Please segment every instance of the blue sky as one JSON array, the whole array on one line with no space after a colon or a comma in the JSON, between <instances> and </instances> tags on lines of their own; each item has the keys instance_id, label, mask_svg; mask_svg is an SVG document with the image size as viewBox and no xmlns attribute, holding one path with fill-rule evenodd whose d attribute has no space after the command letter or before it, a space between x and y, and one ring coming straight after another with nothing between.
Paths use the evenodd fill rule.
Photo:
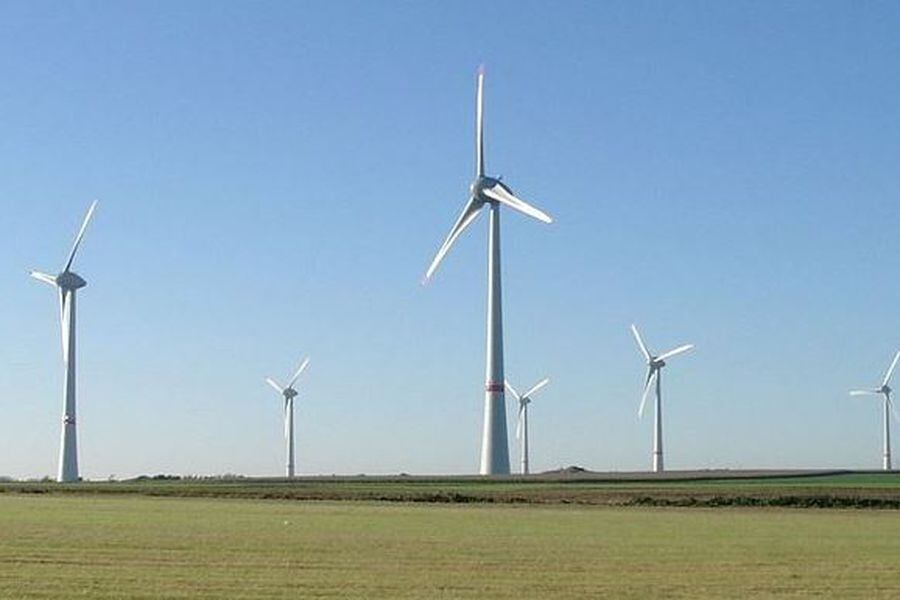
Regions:
<instances>
[{"instance_id":1,"label":"blue sky","mask_svg":"<svg viewBox=\"0 0 900 600\"><path fill-rule=\"evenodd\" d=\"M554 380L532 406L532 469L540 470L573 464L604 470L645 469L649 466L652 419L636 420L643 365L627 329L635 321L659 351L687 341L698 347L667 368L664 393L667 463L670 468L840 467L875 468L880 464L880 411L875 402L847 398L847 389L876 384L897 346L898 157L900 143L900 88L896 76L900 7L892 3L623 2L521 3L23 3L0 3L0 207L4 233L0 247L0 474L24 477L55 473L60 425L62 373L56 300L50 290L26 277L29 269L59 270L89 201L102 200L75 267L89 282L79 301L79 431L82 474L90 479L158 472L280 474L283 464L279 398L262 382L267 374L283 379L305 353L312 357L297 407L299 473L468 473L477 470L483 400L486 218L467 231L427 288L418 282L463 203L473 170L474 70L486 64L486 168L557 219L552 227L505 213L503 243L507 376L521 388L547 374Z\"/></svg>"}]
</instances>

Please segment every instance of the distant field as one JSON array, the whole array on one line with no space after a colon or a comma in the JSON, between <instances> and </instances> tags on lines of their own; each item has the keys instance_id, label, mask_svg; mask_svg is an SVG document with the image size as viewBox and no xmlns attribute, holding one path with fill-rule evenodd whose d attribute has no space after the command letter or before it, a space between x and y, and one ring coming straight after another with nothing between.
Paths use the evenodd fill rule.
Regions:
<instances>
[{"instance_id":1,"label":"distant field","mask_svg":"<svg viewBox=\"0 0 900 600\"><path fill-rule=\"evenodd\" d=\"M521 477L315 477L294 479L170 480L151 480L70 484L38 483L0 483L0 494L129 494L149 496L210 497L282 500L361 501L447 503L574 504L617 506L731 507L866 508L900 509L900 473L864 472L675 472L659 476L643 473L619 474L580 473Z\"/></svg>"},{"instance_id":2,"label":"distant field","mask_svg":"<svg viewBox=\"0 0 900 600\"><path fill-rule=\"evenodd\" d=\"M477 598L481 599L769 597L900 598L900 518L892 511L835 510L619 508L588 506L447 505L356 502L304 502L128 496L0 494L0 598L355 598L388 599Z\"/></svg>"}]
</instances>

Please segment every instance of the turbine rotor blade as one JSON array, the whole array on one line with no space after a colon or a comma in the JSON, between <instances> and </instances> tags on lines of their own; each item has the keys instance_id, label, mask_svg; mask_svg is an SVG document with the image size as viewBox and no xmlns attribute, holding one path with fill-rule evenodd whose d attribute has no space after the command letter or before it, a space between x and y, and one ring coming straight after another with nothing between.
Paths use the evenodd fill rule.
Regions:
<instances>
[{"instance_id":1,"label":"turbine rotor blade","mask_svg":"<svg viewBox=\"0 0 900 600\"><path fill-rule=\"evenodd\" d=\"M692 344L687 344L678 347L663 354L658 357L657 356L657 360L663 361L692 349L695 346Z\"/></svg>"},{"instance_id":2,"label":"turbine rotor blade","mask_svg":"<svg viewBox=\"0 0 900 600\"><path fill-rule=\"evenodd\" d=\"M893 401L889 393L886 397L886 400L890 409L891 413L893 417L896 421L900 422L900 416L894 406Z\"/></svg>"},{"instance_id":3,"label":"turbine rotor blade","mask_svg":"<svg viewBox=\"0 0 900 600\"><path fill-rule=\"evenodd\" d=\"M505 382L506 389L512 393L516 400L520 402L522 397L509 382L508 380L505 380L504 384Z\"/></svg>"},{"instance_id":4,"label":"turbine rotor blade","mask_svg":"<svg viewBox=\"0 0 900 600\"><path fill-rule=\"evenodd\" d=\"M98 203L95 199L90 206L77 235L65 266L62 272L68 272L72 265L80 245L82 241L87 227L92 217Z\"/></svg>"},{"instance_id":5,"label":"turbine rotor blade","mask_svg":"<svg viewBox=\"0 0 900 600\"><path fill-rule=\"evenodd\" d=\"M548 224L553 222L552 218L544 212L512 194L506 187L499 183L491 188L483 188L482 193L488 197L524 214L531 217Z\"/></svg>"},{"instance_id":6,"label":"turbine rotor blade","mask_svg":"<svg viewBox=\"0 0 900 600\"><path fill-rule=\"evenodd\" d=\"M480 66L477 75L476 110L476 177L483 177L485 172L484 159L484 147L483 143L484 133L484 97L483 92L485 71L483 66Z\"/></svg>"},{"instance_id":7,"label":"turbine rotor blade","mask_svg":"<svg viewBox=\"0 0 900 600\"><path fill-rule=\"evenodd\" d=\"M900 350L895 355L891 364L883 379L882 386L887 386L893 374L898 362L900 359Z\"/></svg>"},{"instance_id":8,"label":"turbine rotor blade","mask_svg":"<svg viewBox=\"0 0 900 600\"><path fill-rule=\"evenodd\" d=\"M56 277L48 274L36 271L32 271L28 274L33 278L48 284L56 286Z\"/></svg>"},{"instance_id":9,"label":"turbine rotor blade","mask_svg":"<svg viewBox=\"0 0 900 600\"><path fill-rule=\"evenodd\" d=\"M424 277L423 283L427 282L435 272L441 262L452 246L461 234L475 219L479 215L482 204L475 197L471 197L468 201L460 215L428 268Z\"/></svg>"},{"instance_id":10,"label":"turbine rotor blade","mask_svg":"<svg viewBox=\"0 0 900 600\"><path fill-rule=\"evenodd\" d=\"M283 395L284 389L272 379L267 377L265 380L268 385L269 385L277 391Z\"/></svg>"},{"instance_id":11,"label":"turbine rotor blade","mask_svg":"<svg viewBox=\"0 0 900 600\"><path fill-rule=\"evenodd\" d=\"M309 362L309 356L303 360L298 368L290 380L286 388L291 388L306 368Z\"/></svg>"},{"instance_id":12,"label":"turbine rotor blade","mask_svg":"<svg viewBox=\"0 0 900 600\"><path fill-rule=\"evenodd\" d=\"M60 307L60 315L61 337L63 361L69 362L70 325L72 316L71 312L73 291L58 287Z\"/></svg>"},{"instance_id":13,"label":"turbine rotor blade","mask_svg":"<svg viewBox=\"0 0 900 600\"><path fill-rule=\"evenodd\" d=\"M631 324L631 330L633 335L638 345L641 352L645 358L648 362L651 360L651 356L638 330L634 324Z\"/></svg>"},{"instance_id":14,"label":"turbine rotor blade","mask_svg":"<svg viewBox=\"0 0 900 600\"><path fill-rule=\"evenodd\" d=\"M525 404L520 402L518 414L518 418L516 432L516 439L520 439L522 437L523 425L523 415L525 408Z\"/></svg>"},{"instance_id":15,"label":"turbine rotor blade","mask_svg":"<svg viewBox=\"0 0 900 600\"><path fill-rule=\"evenodd\" d=\"M881 390L853 390L849 392L850 397L851 396L877 395L881 394Z\"/></svg>"},{"instance_id":16,"label":"turbine rotor blade","mask_svg":"<svg viewBox=\"0 0 900 600\"><path fill-rule=\"evenodd\" d=\"M649 392L657 376L658 371L656 369L652 369L648 371L648 375L645 386L642 396L640 406L638 412L639 419L642 418L643 413L648 395Z\"/></svg>"},{"instance_id":17,"label":"turbine rotor blade","mask_svg":"<svg viewBox=\"0 0 900 600\"><path fill-rule=\"evenodd\" d=\"M535 385L533 387L523 394L523 397L530 399L532 395L544 387L550 382L550 378L548 377L542 380Z\"/></svg>"}]
</instances>

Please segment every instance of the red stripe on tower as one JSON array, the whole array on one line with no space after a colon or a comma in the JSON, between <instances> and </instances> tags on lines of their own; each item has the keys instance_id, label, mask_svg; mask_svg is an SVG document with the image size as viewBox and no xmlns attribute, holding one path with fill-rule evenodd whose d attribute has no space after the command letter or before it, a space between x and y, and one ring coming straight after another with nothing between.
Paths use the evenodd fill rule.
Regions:
<instances>
[{"instance_id":1,"label":"red stripe on tower","mask_svg":"<svg viewBox=\"0 0 900 600\"><path fill-rule=\"evenodd\" d=\"M503 392L505 389L504 383L491 382L487 382L485 388L486 392L493 393Z\"/></svg>"}]
</instances>

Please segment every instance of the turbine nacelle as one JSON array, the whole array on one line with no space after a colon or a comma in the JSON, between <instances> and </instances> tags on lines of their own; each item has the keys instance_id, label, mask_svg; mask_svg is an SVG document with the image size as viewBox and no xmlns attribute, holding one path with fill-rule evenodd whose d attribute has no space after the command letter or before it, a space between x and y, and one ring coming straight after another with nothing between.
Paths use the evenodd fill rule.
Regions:
<instances>
[{"instance_id":1,"label":"turbine nacelle","mask_svg":"<svg viewBox=\"0 0 900 600\"><path fill-rule=\"evenodd\" d=\"M282 394L286 400L290 400L298 396L298 392L294 389L292 388L288 388L284 390L283 390Z\"/></svg>"},{"instance_id":2,"label":"turbine nacelle","mask_svg":"<svg viewBox=\"0 0 900 600\"><path fill-rule=\"evenodd\" d=\"M60 274L54 279L57 286L65 290L73 291L84 287L88 284L84 279L75 273L70 271L67 271Z\"/></svg>"}]
</instances>

